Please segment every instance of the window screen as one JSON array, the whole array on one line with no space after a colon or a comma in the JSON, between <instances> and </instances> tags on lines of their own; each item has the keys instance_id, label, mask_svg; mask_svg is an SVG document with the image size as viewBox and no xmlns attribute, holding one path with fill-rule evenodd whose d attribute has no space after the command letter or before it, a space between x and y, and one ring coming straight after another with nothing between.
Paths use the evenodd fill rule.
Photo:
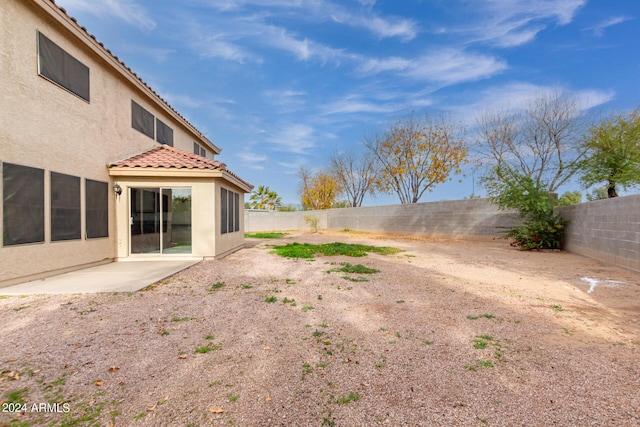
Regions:
<instances>
[{"instance_id":1,"label":"window screen","mask_svg":"<svg viewBox=\"0 0 640 427\"><path fill-rule=\"evenodd\" d=\"M131 108L132 110L132 127L137 130L150 137L150 138L154 138L154 116L148 111L134 101L132 100Z\"/></svg>"},{"instance_id":2,"label":"window screen","mask_svg":"<svg viewBox=\"0 0 640 427\"><path fill-rule=\"evenodd\" d=\"M73 57L41 33L38 32L39 73L39 74L61 86L89 102L90 96L90 87L89 68Z\"/></svg>"},{"instance_id":3,"label":"window screen","mask_svg":"<svg viewBox=\"0 0 640 427\"><path fill-rule=\"evenodd\" d=\"M3 246L40 242L44 242L44 170L35 168L7 163L3 163Z\"/></svg>"},{"instance_id":4,"label":"window screen","mask_svg":"<svg viewBox=\"0 0 640 427\"><path fill-rule=\"evenodd\" d=\"M234 231L234 221L235 217L234 204L234 193L230 191L228 191L228 232L230 233Z\"/></svg>"},{"instance_id":5,"label":"window screen","mask_svg":"<svg viewBox=\"0 0 640 427\"><path fill-rule=\"evenodd\" d=\"M85 180L86 218L86 237L91 238L108 237L108 183L87 179Z\"/></svg>"},{"instance_id":6,"label":"window screen","mask_svg":"<svg viewBox=\"0 0 640 427\"><path fill-rule=\"evenodd\" d=\"M81 207L80 203L81 197L80 178L73 176L52 172L51 173L51 241L72 240L81 238Z\"/></svg>"},{"instance_id":7,"label":"window screen","mask_svg":"<svg viewBox=\"0 0 640 427\"><path fill-rule=\"evenodd\" d=\"M228 212L227 207L228 209L227 203L228 203L227 199L228 191L222 187L221 192L221 233L224 234L228 232Z\"/></svg>"},{"instance_id":8,"label":"window screen","mask_svg":"<svg viewBox=\"0 0 640 427\"><path fill-rule=\"evenodd\" d=\"M156 118L156 131L157 135L156 136L159 143L168 145L173 147L173 129L160 120Z\"/></svg>"},{"instance_id":9,"label":"window screen","mask_svg":"<svg viewBox=\"0 0 640 427\"><path fill-rule=\"evenodd\" d=\"M240 220L240 214L239 205L240 207L239 199L239 195L238 193L234 193L234 210L235 218L234 225L235 223L234 231L237 231L236 232L240 230L239 224Z\"/></svg>"}]
</instances>

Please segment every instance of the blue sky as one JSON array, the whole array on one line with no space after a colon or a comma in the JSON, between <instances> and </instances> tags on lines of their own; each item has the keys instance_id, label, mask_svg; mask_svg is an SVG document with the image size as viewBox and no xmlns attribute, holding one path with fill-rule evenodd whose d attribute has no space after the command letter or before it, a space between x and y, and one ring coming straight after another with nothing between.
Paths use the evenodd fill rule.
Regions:
<instances>
[{"instance_id":1,"label":"blue sky","mask_svg":"<svg viewBox=\"0 0 640 427\"><path fill-rule=\"evenodd\" d=\"M301 165L312 169L326 166L331 153L358 148L364 137L373 135L409 113L446 113L465 124L472 136L477 117L488 109L522 108L535 96L551 92L564 92L573 96L585 110L622 111L640 107L640 0L141 0L56 0L64 8L185 117L223 150L218 159L243 178L255 185L266 185L281 194L284 203L299 203L297 173ZM467 177L440 185L420 201L451 200L469 196L474 190L472 175L467 168ZM397 195L383 195L365 200L365 205L397 203ZM574 182L561 190L579 189ZM475 194L483 194L476 184Z\"/></svg>"}]
</instances>

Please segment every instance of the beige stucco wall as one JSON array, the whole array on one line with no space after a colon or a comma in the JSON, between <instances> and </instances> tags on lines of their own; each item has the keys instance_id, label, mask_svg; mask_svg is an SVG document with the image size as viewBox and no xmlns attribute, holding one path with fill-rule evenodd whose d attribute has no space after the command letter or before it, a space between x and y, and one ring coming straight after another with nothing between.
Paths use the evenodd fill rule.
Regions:
<instances>
[{"instance_id":1,"label":"beige stucco wall","mask_svg":"<svg viewBox=\"0 0 640 427\"><path fill-rule=\"evenodd\" d=\"M84 235L84 178L108 182L111 188L115 181L108 173L107 164L140 153L157 145L155 141L131 127L131 100L133 99L173 129L175 147L192 153L194 141L207 145L198 135L168 113L143 89L112 70L105 59L74 37L89 37L71 25L58 22L43 12L38 4L53 6L47 1L30 1L0 0L0 95L0 161L45 169L45 243L0 247L0 286L8 284L10 280L114 258L119 252L115 211L118 206L114 193L109 191L109 238L60 242L51 243L49 226L49 171L82 177L82 231ZM90 69L90 103L38 75L37 31L41 32ZM199 206L198 218L205 218L204 211L212 206ZM211 250L203 243L197 249L204 253ZM199 184L194 187L194 192L206 191ZM213 157L211 149L208 157ZM200 227L208 227L205 222Z\"/></svg>"}]
</instances>

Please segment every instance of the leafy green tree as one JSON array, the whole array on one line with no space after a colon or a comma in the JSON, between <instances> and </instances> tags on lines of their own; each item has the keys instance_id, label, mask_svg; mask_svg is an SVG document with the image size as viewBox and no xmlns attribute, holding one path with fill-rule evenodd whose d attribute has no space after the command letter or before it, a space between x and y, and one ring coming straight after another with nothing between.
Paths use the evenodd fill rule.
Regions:
<instances>
[{"instance_id":1,"label":"leafy green tree","mask_svg":"<svg viewBox=\"0 0 640 427\"><path fill-rule=\"evenodd\" d=\"M364 145L377 160L379 169L375 182L377 189L383 192L397 194L401 203L417 203L426 191L431 191L435 185L449 180L452 173L461 173L461 165L467 162L467 147L464 138L465 128L453 123L445 116L433 118L426 114L422 119L412 115L405 119L399 120L381 135L365 139Z\"/></svg>"},{"instance_id":2,"label":"leafy green tree","mask_svg":"<svg viewBox=\"0 0 640 427\"><path fill-rule=\"evenodd\" d=\"M604 185L609 198L618 197L618 188L626 189L640 184L640 109L631 113L618 115L612 118L605 120L598 125L591 128L587 139L584 145L587 151L588 155L582 166L581 182L588 188L594 185Z\"/></svg>"},{"instance_id":3,"label":"leafy green tree","mask_svg":"<svg viewBox=\"0 0 640 427\"><path fill-rule=\"evenodd\" d=\"M559 199L557 205L562 206L577 204L581 202L582 200L582 194L578 191L569 192L565 192Z\"/></svg>"},{"instance_id":4,"label":"leafy green tree","mask_svg":"<svg viewBox=\"0 0 640 427\"><path fill-rule=\"evenodd\" d=\"M564 241L564 230L568 221L554 214L554 208L557 202L547 188L537 182L529 175L517 175L510 173L500 177L493 189L492 201L498 205L500 209L513 209L518 210L522 224L511 228L504 234L514 239L512 245L525 250L536 249L559 249Z\"/></svg>"},{"instance_id":5,"label":"leafy green tree","mask_svg":"<svg viewBox=\"0 0 640 427\"><path fill-rule=\"evenodd\" d=\"M598 200L607 199L608 197L607 188L605 187L598 187L591 192L587 193L586 197L588 201L594 201Z\"/></svg>"},{"instance_id":6,"label":"leafy green tree","mask_svg":"<svg viewBox=\"0 0 640 427\"><path fill-rule=\"evenodd\" d=\"M293 212L297 211L297 208L293 205L289 204L291 205L281 205L278 209L278 211L285 212Z\"/></svg>"},{"instance_id":7,"label":"leafy green tree","mask_svg":"<svg viewBox=\"0 0 640 427\"><path fill-rule=\"evenodd\" d=\"M274 210L276 206L281 203L281 197L274 191L270 190L268 186L261 185L254 189L250 196L250 202L249 204L251 209L265 209Z\"/></svg>"}]
</instances>

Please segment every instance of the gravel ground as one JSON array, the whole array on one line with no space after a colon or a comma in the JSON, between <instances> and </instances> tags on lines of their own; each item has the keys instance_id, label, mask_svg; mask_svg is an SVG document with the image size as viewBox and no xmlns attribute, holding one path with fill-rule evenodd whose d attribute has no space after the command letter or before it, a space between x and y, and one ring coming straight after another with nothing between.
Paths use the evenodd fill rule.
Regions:
<instances>
[{"instance_id":1,"label":"gravel ground","mask_svg":"<svg viewBox=\"0 0 640 427\"><path fill-rule=\"evenodd\" d=\"M640 426L640 274L563 252L519 252L502 240L484 243L415 240L351 233L294 234L283 239L266 241L247 240L247 248L219 261L205 261L139 293L10 297L0 299L0 398L2 405L0 425L235 426L521 426ZM285 259L269 253L268 245L293 242L347 242L399 247L403 252L392 255L370 254L363 258L319 257L314 260ZM348 275L357 282L342 278L343 273L326 273L344 261L381 270L374 275Z\"/></svg>"}]
</instances>

